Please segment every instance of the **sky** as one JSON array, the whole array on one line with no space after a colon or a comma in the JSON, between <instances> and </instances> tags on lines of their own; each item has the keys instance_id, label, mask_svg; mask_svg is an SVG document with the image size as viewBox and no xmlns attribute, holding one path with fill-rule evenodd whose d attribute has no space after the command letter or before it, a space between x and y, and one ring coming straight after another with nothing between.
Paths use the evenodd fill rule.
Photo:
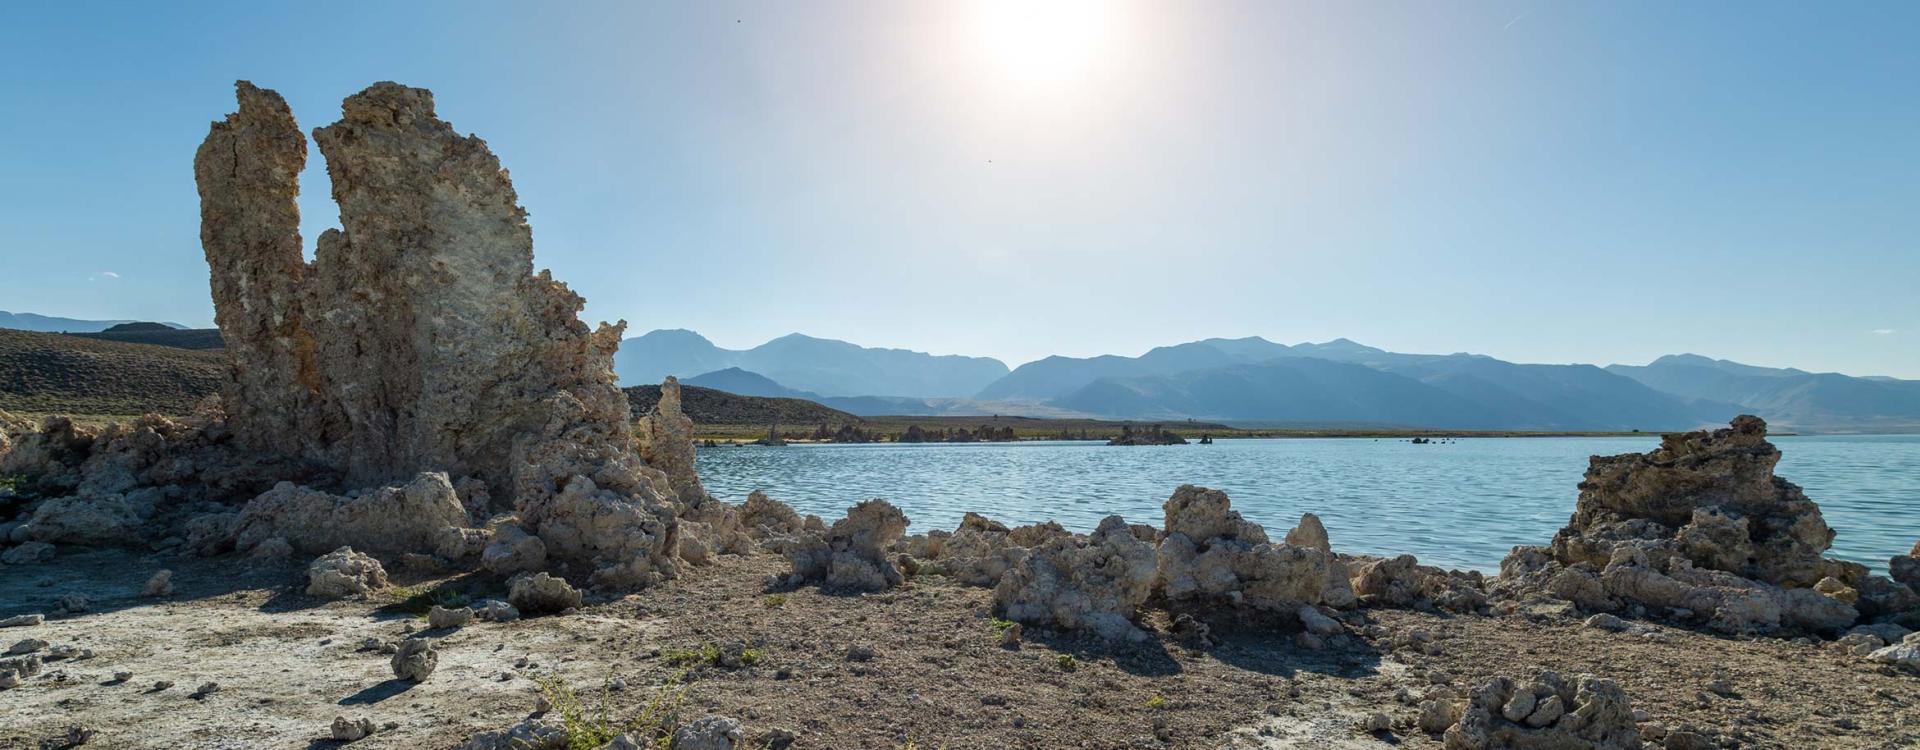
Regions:
<instances>
[{"instance_id":1,"label":"sky","mask_svg":"<svg viewBox=\"0 0 1920 750\"><path fill-rule=\"evenodd\" d=\"M234 79L281 91L305 129L334 122L341 99L380 79L433 89L441 117L486 140L510 172L534 230L536 261L586 297L588 321L626 319L630 332L687 327L733 349L796 331L868 345L997 357L1012 365L1049 355L1127 354L1204 337L1258 335L1285 343L1346 337L1399 352L1477 352L1520 362L1643 363L1665 353L1692 352L1770 366L1920 379L1920 3L1632 2L874 2L522 3L4 3L0 20L0 309L94 319L160 319L207 327L212 318L190 161L209 124L233 110ZM311 149L301 203L306 246L337 221L318 148Z\"/></svg>"}]
</instances>

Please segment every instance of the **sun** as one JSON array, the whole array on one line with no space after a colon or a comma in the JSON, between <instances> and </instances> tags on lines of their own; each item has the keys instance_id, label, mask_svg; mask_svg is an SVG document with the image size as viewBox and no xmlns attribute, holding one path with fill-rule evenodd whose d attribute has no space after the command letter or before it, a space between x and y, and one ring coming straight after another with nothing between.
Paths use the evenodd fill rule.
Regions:
<instances>
[{"instance_id":1,"label":"sun","mask_svg":"<svg viewBox=\"0 0 1920 750\"><path fill-rule=\"evenodd\" d=\"M1102 61L1114 52L1118 3L1095 0L980 0L976 5L975 31L986 66L994 76L1009 85L1038 90L1052 90L1082 82L1099 68Z\"/></svg>"}]
</instances>

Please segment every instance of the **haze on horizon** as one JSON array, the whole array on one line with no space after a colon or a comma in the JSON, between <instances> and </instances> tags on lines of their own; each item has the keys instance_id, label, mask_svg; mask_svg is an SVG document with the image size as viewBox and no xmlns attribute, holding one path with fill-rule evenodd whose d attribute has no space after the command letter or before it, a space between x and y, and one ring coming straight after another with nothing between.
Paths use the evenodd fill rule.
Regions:
<instances>
[{"instance_id":1,"label":"haze on horizon","mask_svg":"<svg viewBox=\"0 0 1920 750\"><path fill-rule=\"evenodd\" d=\"M1285 344L1345 337L1399 352L1476 352L1522 362L1641 363L1675 351L1817 371L1920 378L1920 95L1920 5L1887 2L1828 7L1784 3L1412 4L985 2L946 3L470 4L124 7L84 2L0 10L0 276L0 310L211 324L190 160L210 121L231 110L234 78L280 90L306 129L337 119L340 99L380 79L430 88L457 129L484 134L511 172L534 229L537 260L589 300L586 319L628 319L631 333L686 327L734 349L796 331L873 346L998 357L1011 366L1049 355L1138 354L1158 344L1256 334ZM315 148L302 201L306 245L337 220Z\"/></svg>"}]
</instances>

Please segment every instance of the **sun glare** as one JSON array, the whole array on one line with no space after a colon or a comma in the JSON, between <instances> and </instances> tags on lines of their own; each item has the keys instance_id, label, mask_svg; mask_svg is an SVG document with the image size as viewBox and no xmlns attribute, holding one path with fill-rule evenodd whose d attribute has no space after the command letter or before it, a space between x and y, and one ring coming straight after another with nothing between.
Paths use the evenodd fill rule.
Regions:
<instances>
[{"instance_id":1,"label":"sun glare","mask_svg":"<svg viewBox=\"0 0 1920 750\"><path fill-rule=\"evenodd\" d=\"M1113 53L1118 3L1095 0L983 0L978 3L977 33L988 68L1008 84L1037 89L1052 89L1081 82L1098 68L1102 60Z\"/></svg>"}]
</instances>

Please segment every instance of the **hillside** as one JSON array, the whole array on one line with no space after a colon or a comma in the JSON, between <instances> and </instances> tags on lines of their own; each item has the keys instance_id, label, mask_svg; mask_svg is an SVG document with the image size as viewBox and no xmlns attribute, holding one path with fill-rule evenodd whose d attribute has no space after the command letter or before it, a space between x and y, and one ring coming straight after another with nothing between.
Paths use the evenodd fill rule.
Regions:
<instances>
[{"instance_id":1,"label":"hillside","mask_svg":"<svg viewBox=\"0 0 1920 750\"><path fill-rule=\"evenodd\" d=\"M763 428L776 422L783 427L809 427L824 424L834 425L859 424L861 419L851 414L799 399L744 396L711 389L682 384L682 411L699 426L716 425L748 425ZM657 403L660 397L660 385L624 387L635 414L643 414Z\"/></svg>"},{"instance_id":2,"label":"hillside","mask_svg":"<svg viewBox=\"0 0 1920 750\"><path fill-rule=\"evenodd\" d=\"M842 341L790 334L743 351L720 348L695 332L683 330L658 330L624 341L614 361L623 385L657 383L669 374L685 378L735 367L756 373L789 388L829 396L879 396L928 398L968 396L1008 372L1006 365L992 358L929 354L907 350L864 347Z\"/></svg>"},{"instance_id":3,"label":"hillside","mask_svg":"<svg viewBox=\"0 0 1920 750\"><path fill-rule=\"evenodd\" d=\"M200 399L217 391L225 376L226 358L220 353L100 340L65 335L0 329L0 409L18 412L88 415L133 415L152 411L175 416L189 414Z\"/></svg>"},{"instance_id":4,"label":"hillside","mask_svg":"<svg viewBox=\"0 0 1920 750\"><path fill-rule=\"evenodd\" d=\"M1834 373L1815 373L1789 368L1766 368L1689 354L1664 356L1644 366L1613 365L1605 369L1661 391L1688 397L1734 403L1784 428L1819 431L1920 431L1920 381L1850 376Z\"/></svg>"},{"instance_id":5,"label":"hillside","mask_svg":"<svg viewBox=\"0 0 1920 750\"><path fill-rule=\"evenodd\" d=\"M100 340L156 345L195 350L217 350L224 349L225 344L218 329L182 329L158 323L135 322L118 324L98 332L69 333L69 335Z\"/></svg>"}]
</instances>

